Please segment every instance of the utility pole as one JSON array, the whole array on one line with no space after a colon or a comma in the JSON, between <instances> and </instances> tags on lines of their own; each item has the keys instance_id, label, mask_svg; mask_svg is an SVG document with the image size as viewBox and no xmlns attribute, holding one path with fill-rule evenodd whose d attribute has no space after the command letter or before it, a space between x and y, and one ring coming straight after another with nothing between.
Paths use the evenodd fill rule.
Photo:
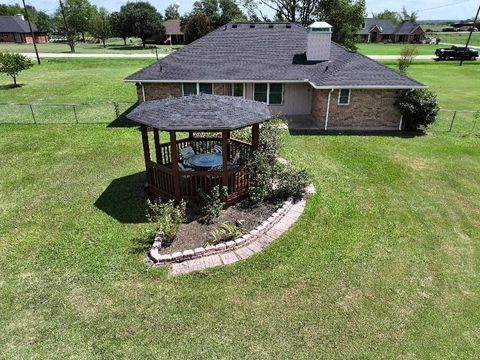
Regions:
<instances>
[{"instance_id":1,"label":"utility pole","mask_svg":"<svg viewBox=\"0 0 480 360\"><path fill-rule=\"evenodd\" d=\"M26 19L28 23L31 36L32 36L32 40L34 48L36 55L37 61L39 65L41 64L40 59L37 48L35 38L34 32L33 32L31 23L29 19L28 12L26 7L25 0L22 0L25 14Z\"/></svg>"},{"instance_id":2,"label":"utility pole","mask_svg":"<svg viewBox=\"0 0 480 360\"><path fill-rule=\"evenodd\" d=\"M467 40L462 58L460 62L460 66L462 66L466 53L468 46L470 42L473 30L477 22L478 17L480 12L480 5L479 5L472 27Z\"/></svg>"}]
</instances>

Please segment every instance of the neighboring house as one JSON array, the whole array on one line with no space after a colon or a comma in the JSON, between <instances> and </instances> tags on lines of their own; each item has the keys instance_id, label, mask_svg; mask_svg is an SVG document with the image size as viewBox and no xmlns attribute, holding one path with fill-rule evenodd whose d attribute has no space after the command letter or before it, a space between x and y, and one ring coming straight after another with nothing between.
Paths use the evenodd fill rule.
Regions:
<instances>
[{"instance_id":1,"label":"neighboring house","mask_svg":"<svg viewBox=\"0 0 480 360\"><path fill-rule=\"evenodd\" d=\"M396 25L390 20L386 20L370 18L365 18L361 28L357 34L358 34L362 42L369 43L385 42L402 43L420 43L425 37L425 32L418 23L408 21L404 21L397 25Z\"/></svg>"},{"instance_id":2,"label":"neighboring house","mask_svg":"<svg viewBox=\"0 0 480 360\"><path fill-rule=\"evenodd\" d=\"M306 28L296 24L284 23L237 23L225 25L155 63L127 77L125 81L136 83L139 102L163 98L204 93L244 97L268 103L272 113L283 115L290 119L300 118L312 121L321 129L330 130L352 129L357 130L398 130L402 128L401 115L395 104L401 92L416 88L424 88L424 85L356 52L352 52L331 41L331 26L322 22L317 22Z\"/></svg>"},{"instance_id":3,"label":"neighboring house","mask_svg":"<svg viewBox=\"0 0 480 360\"><path fill-rule=\"evenodd\" d=\"M8 16L0 16L0 42L30 43L34 43L33 42L28 23L25 19L23 15L19 14L20 15ZM36 25L32 24L32 29L34 33L36 43L44 43L48 42L48 36L46 32L39 31Z\"/></svg>"},{"instance_id":4,"label":"neighboring house","mask_svg":"<svg viewBox=\"0 0 480 360\"><path fill-rule=\"evenodd\" d=\"M184 42L184 35L182 31L181 32L181 27L180 20L172 19L171 20L167 20L163 22L164 28L165 26L165 32L166 36L164 42L169 43L168 39L171 39L171 44L174 45L183 44Z\"/></svg>"}]
</instances>

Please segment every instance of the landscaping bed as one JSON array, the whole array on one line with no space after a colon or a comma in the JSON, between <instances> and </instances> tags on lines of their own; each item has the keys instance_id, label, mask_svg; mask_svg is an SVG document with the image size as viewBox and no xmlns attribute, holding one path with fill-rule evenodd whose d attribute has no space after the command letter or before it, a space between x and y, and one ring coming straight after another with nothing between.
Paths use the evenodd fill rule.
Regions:
<instances>
[{"instance_id":1,"label":"landscaping bed","mask_svg":"<svg viewBox=\"0 0 480 360\"><path fill-rule=\"evenodd\" d=\"M159 254L165 254L177 252L215 244L216 243L214 233L222 224L233 224L237 226L241 234L245 234L254 229L273 214L277 207L271 204L263 204L249 208L244 201L222 211L218 217L214 218L210 221L206 221L200 214L198 209L194 208L190 208L187 212L186 222L181 225L176 237L170 245L166 246L162 246L159 250Z\"/></svg>"}]
</instances>

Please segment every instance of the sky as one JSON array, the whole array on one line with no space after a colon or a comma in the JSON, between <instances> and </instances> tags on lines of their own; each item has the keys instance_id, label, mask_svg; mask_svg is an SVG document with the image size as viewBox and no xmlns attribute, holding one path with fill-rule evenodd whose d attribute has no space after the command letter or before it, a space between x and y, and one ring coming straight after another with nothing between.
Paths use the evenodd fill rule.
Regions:
<instances>
[{"instance_id":1,"label":"sky","mask_svg":"<svg viewBox=\"0 0 480 360\"><path fill-rule=\"evenodd\" d=\"M459 0L455 1L449 0L405 0L401 1L395 0L385 0L381 1L375 0L367 0L367 10L369 17L372 12L379 12L385 9L400 11L403 5L410 11L414 10L418 12L419 20L428 20L435 19L439 20L444 19L452 20L457 19L459 20L474 17L477 8L479 4L479 0ZM180 4L180 11L182 14L191 10L192 5L195 0L150 0L149 2L157 8L162 13L169 4L175 2ZM58 0L27 0L27 3L32 5L49 13L52 13L58 5ZM89 0L96 5L105 7L110 11L118 10L121 5L128 0ZM20 0L0 0L0 3L14 3L21 2Z\"/></svg>"}]
</instances>

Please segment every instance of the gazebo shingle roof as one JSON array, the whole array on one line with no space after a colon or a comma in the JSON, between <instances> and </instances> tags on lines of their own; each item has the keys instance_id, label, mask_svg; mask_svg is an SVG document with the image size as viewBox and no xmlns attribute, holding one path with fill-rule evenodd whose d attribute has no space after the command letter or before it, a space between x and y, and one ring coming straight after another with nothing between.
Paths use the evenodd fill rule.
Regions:
<instances>
[{"instance_id":1,"label":"gazebo shingle roof","mask_svg":"<svg viewBox=\"0 0 480 360\"><path fill-rule=\"evenodd\" d=\"M126 116L127 118L136 122L162 130L173 131L210 131L233 130L241 128L268 120L272 116L267 104L239 97L223 96L202 94L198 95L186 96L159 100L147 101L141 104Z\"/></svg>"}]
</instances>

